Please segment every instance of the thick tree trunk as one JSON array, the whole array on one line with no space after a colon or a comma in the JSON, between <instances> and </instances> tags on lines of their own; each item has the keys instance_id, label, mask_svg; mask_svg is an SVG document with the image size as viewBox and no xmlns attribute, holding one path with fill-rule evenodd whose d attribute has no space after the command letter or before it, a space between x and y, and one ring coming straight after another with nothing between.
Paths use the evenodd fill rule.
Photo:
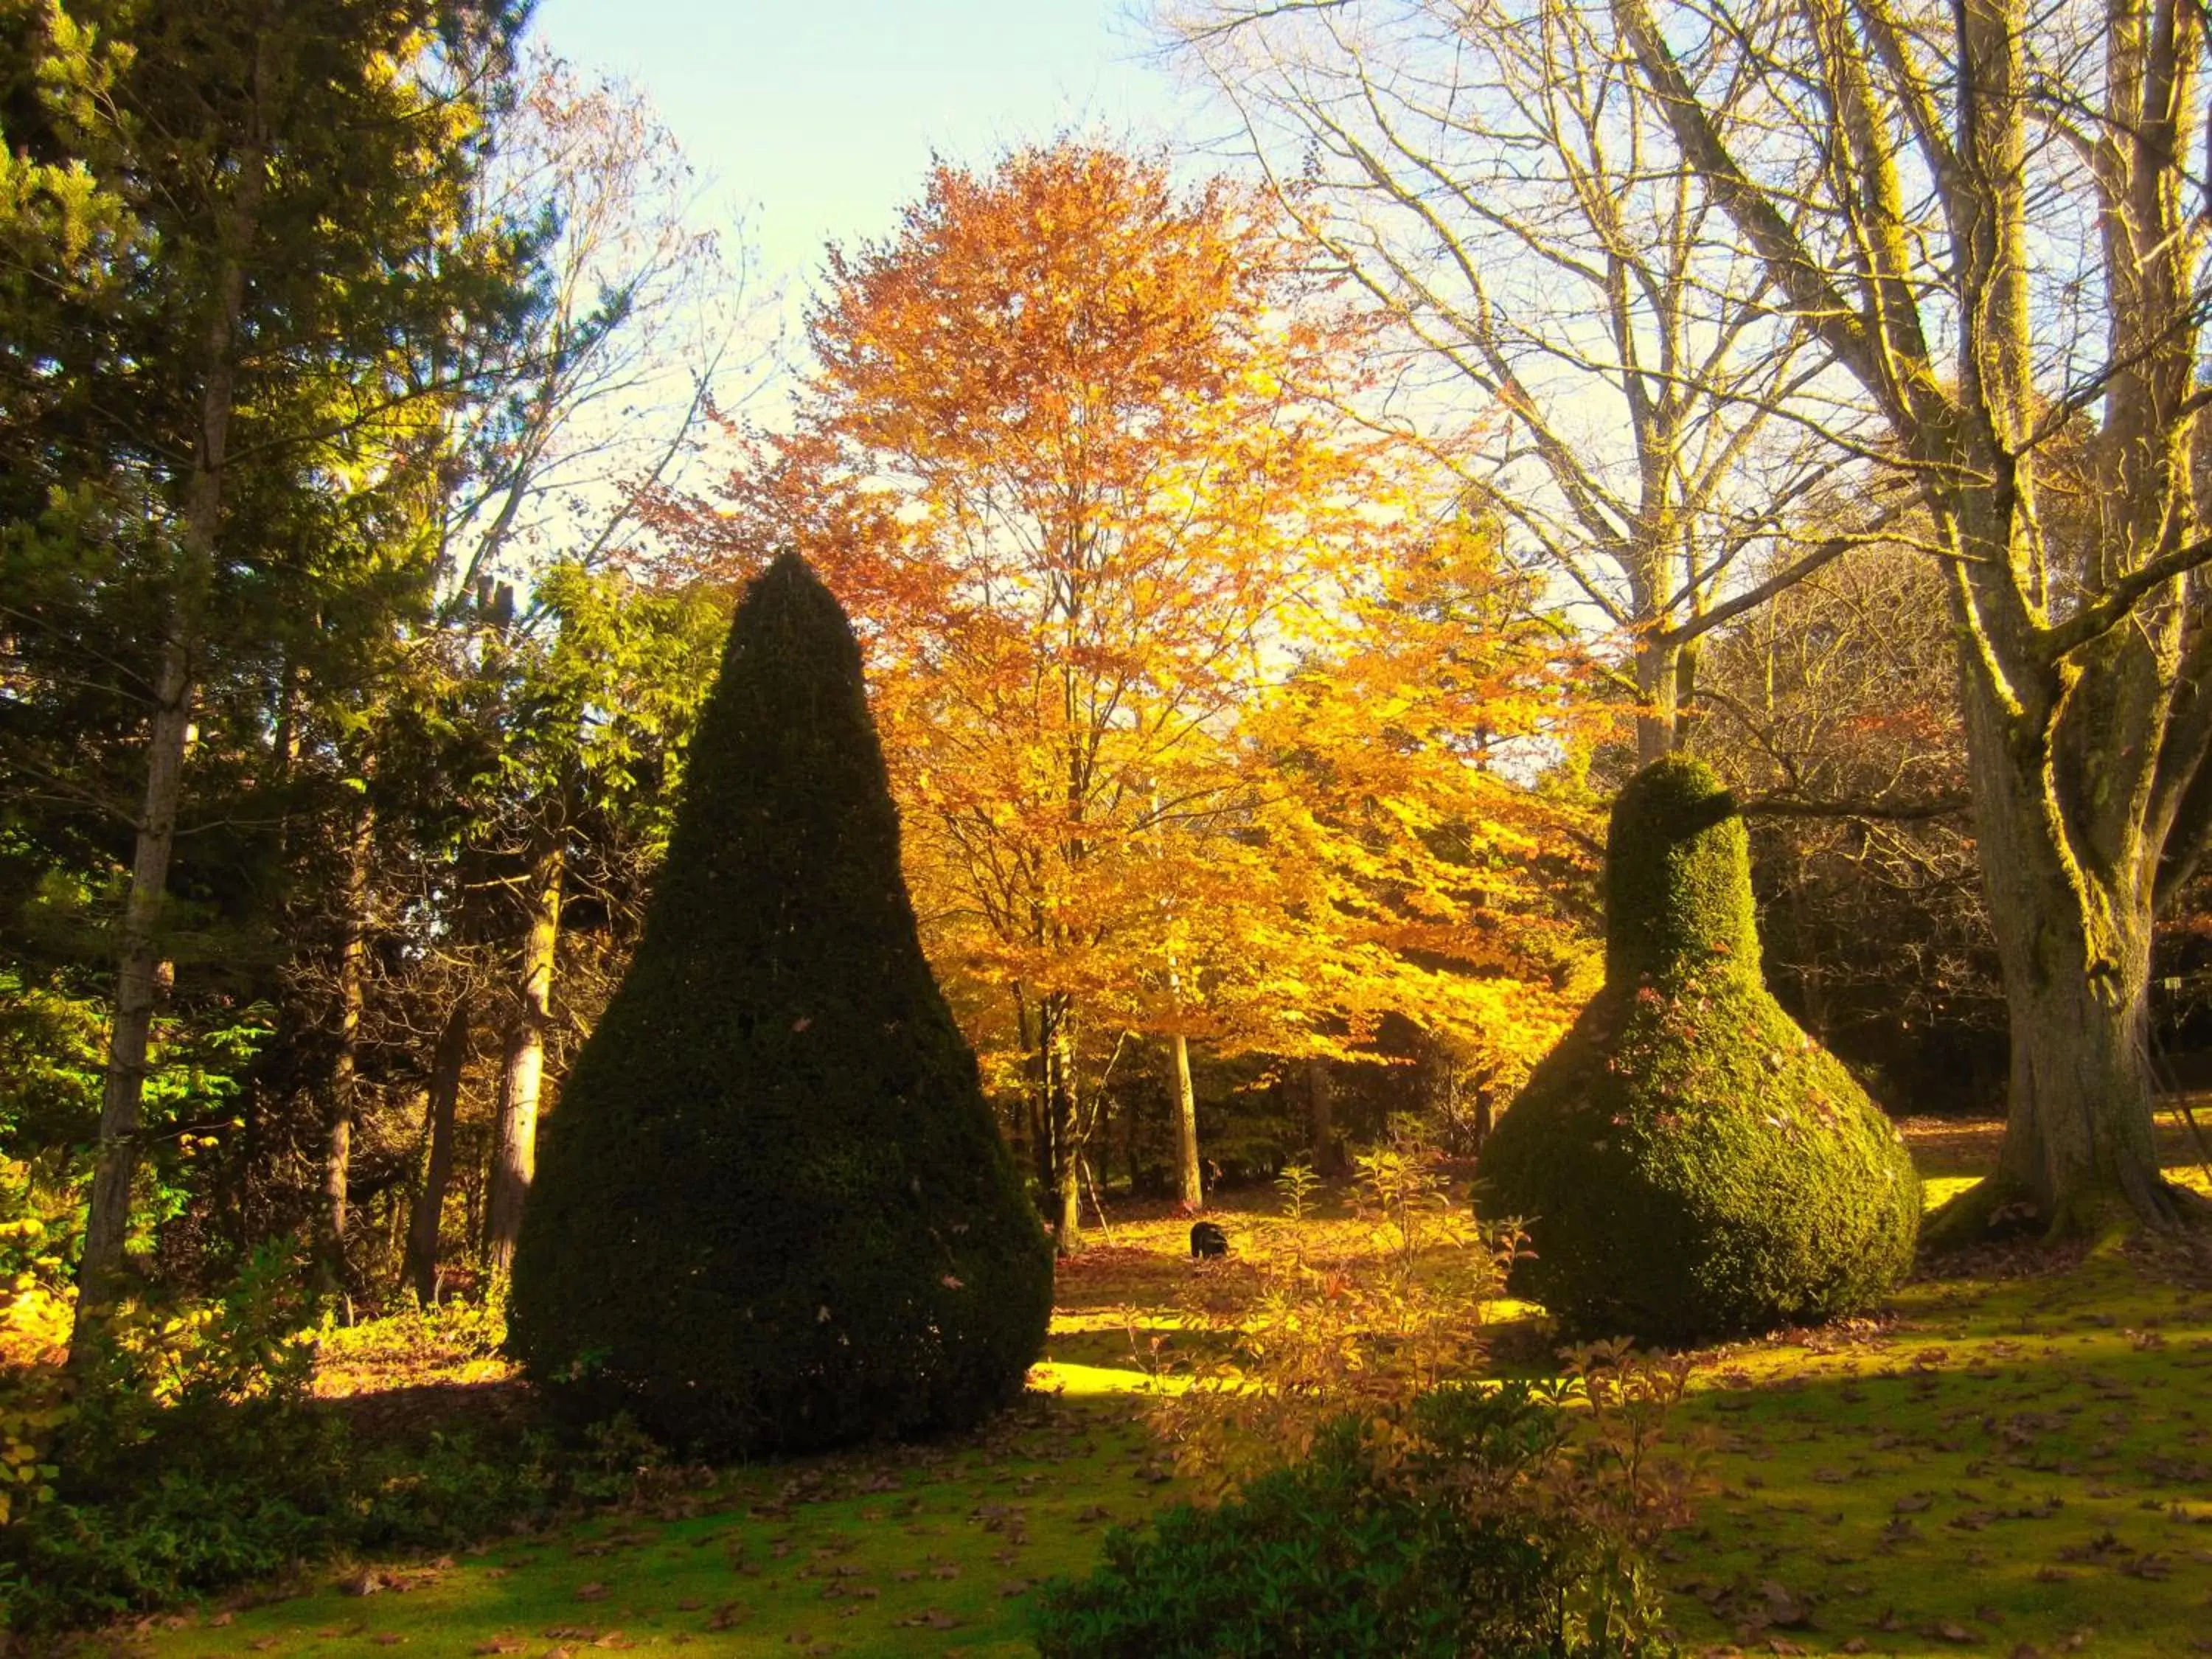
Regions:
<instances>
[{"instance_id":1,"label":"thick tree trunk","mask_svg":"<svg viewBox=\"0 0 2212 1659\"><path fill-rule=\"evenodd\" d=\"M471 1041L469 1008L465 998L456 1000L441 1032L434 1055L426 1105L428 1151L422 1186L416 1199L410 1218L404 1275L422 1306L429 1306L436 1298L442 1212L452 1168L454 1123Z\"/></svg>"},{"instance_id":2,"label":"thick tree trunk","mask_svg":"<svg viewBox=\"0 0 2212 1659\"><path fill-rule=\"evenodd\" d=\"M1684 653L1676 642L1649 632L1638 642L1634 658L1639 702L1636 718L1638 765L1647 764L1672 754L1677 745L1680 711L1680 674Z\"/></svg>"},{"instance_id":3,"label":"thick tree trunk","mask_svg":"<svg viewBox=\"0 0 2212 1659\"><path fill-rule=\"evenodd\" d=\"M1938 1245L1966 1241L1992 1228L2033 1220L2049 1236L2105 1239L2138 1224L2171 1225L2191 1206L2188 1196L2163 1180L2155 1144L2153 1083L2148 1048L2148 985L2158 859L2144 847L2141 826L2091 758L2079 777L2043 750L2008 741L2019 724L1974 678L1969 664L1965 694L1969 762L1976 805L1978 848L2008 1002L2011 1057L2008 1123L1996 1174L1945 1206L1927 1231ZM2087 699L2101 689L2086 678L2072 695Z\"/></svg>"},{"instance_id":4,"label":"thick tree trunk","mask_svg":"<svg viewBox=\"0 0 2212 1659\"><path fill-rule=\"evenodd\" d=\"M487 1215L487 1266L495 1279L508 1273L535 1168L535 1139L565 872L563 846L558 833L544 831L533 854L527 890L529 910L523 943L515 1006L504 1037Z\"/></svg>"},{"instance_id":5,"label":"thick tree trunk","mask_svg":"<svg viewBox=\"0 0 2212 1659\"><path fill-rule=\"evenodd\" d=\"M1981 860L2002 963L2010 1030L2011 1065L2007 1127L1996 1174L1948 1206L1929 1226L1932 1243L1964 1242L1993 1227L2033 1221L2050 1235L2102 1239L2140 1222L2169 1225L2181 1216L2187 1200L2163 1178L2154 1141L2154 1091L2147 1044L2153 902L2148 867L2136 884L2102 878L2074 849L2052 847L2027 793L2041 791L2034 772L1977 746L1975 763Z\"/></svg>"}]
</instances>

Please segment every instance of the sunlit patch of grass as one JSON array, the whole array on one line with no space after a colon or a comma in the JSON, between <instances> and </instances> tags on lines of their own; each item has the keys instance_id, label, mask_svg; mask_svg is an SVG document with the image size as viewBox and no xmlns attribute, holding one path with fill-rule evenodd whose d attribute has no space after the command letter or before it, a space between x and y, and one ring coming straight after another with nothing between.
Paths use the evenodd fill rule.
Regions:
<instances>
[{"instance_id":1,"label":"sunlit patch of grass","mask_svg":"<svg viewBox=\"0 0 2212 1659\"><path fill-rule=\"evenodd\" d=\"M1959 1176L1936 1176L1923 1178L1922 1184L1923 1207L1928 1210L1933 1210L1955 1195L1974 1185L1978 1177Z\"/></svg>"}]
</instances>

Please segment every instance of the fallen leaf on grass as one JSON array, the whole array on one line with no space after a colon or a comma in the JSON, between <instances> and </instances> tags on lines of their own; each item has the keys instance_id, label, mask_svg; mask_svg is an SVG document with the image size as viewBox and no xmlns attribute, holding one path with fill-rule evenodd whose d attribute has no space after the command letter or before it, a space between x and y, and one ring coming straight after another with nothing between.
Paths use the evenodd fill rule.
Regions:
<instances>
[{"instance_id":1,"label":"fallen leaf on grass","mask_svg":"<svg viewBox=\"0 0 2212 1659\"><path fill-rule=\"evenodd\" d=\"M502 1655L522 1651L527 1644L520 1638L502 1635L490 1638L478 1644L471 1651L474 1655L483 1656Z\"/></svg>"},{"instance_id":2,"label":"fallen leaf on grass","mask_svg":"<svg viewBox=\"0 0 2212 1659\"><path fill-rule=\"evenodd\" d=\"M908 1618L894 1621L895 1625L901 1627L924 1628L943 1631L957 1627L963 1622L953 1615L938 1609L932 1608Z\"/></svg>"},{"instance_id":3,"label":"fallen leaf on grass","mask_svg":"<svg viewBox=\"0 0 2212 1659\"><path fill-rule=\"evenodd\" d=\"M582 1601L593 1601L605 1598L608 1593L607 1585L595 1581L581 1585L576 1591L576 1599Z\"/></svg>"}]
</instances>

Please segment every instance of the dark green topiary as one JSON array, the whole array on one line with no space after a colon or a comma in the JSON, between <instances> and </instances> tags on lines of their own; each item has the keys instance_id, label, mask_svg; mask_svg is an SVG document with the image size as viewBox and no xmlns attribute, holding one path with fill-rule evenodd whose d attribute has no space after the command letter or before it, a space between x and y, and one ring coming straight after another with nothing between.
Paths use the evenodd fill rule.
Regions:
<instances>
[{"instance_id":1,"label":"dark green topiary","mask_svg":"<svg viewBox=\"0 0 2212 1659\"><path fill-rule=\"evenodd\" d=\"M1775 1002L1762 983L1744 830L1731 796L1702 763L1680 757L1654 763L1629 783L1614 807L1607 853L1607 983L1539 1067L1482 1151L1476 1194L1487 1213L1528 1217L1534 1257L1516 1267L1515 1287L1543 1302L1571 1333L1680 1343L1829 1318L1867 1307L1898 1282L1911 1261L1920 1209L1919 1186L1900 1137L1837 1060L1815 1045Z\"/></svg>"},{"instance_id":2,"label":"dark green topiary","mask_svg":"<svg viewBox=\"0 0 2212 1659\"><path fill-rule=\"evenodd\" d=\"M1051 1302L1051 1254L980 1091L976 1067L924 960L899 861L897 819L864 695L859 650L842 610L799 558L786 555L754 582L737 611L721 670L691 746L686 794L635 963L576 1063L546 1130L513 1273L510 1345L532 1378L595 1415L624 1409L659 1437L712 1455L801 1450L872 1438L918 1436L970 1425L1016 1395L1042 1343Z\"/></svg>"}]
</instances>

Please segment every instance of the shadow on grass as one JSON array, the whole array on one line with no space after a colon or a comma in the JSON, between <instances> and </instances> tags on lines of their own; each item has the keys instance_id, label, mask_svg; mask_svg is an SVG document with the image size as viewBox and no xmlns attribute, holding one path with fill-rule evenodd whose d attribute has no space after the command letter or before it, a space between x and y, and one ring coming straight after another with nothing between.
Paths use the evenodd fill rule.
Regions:
<instances>
[{"instance_id":1,"label":"shadow on grass","mask_svg":"<svg viewBox=\"0 0 2212 1659\"><path fill-rule=\"evenodd\" d=\"M1696 1527L1670 1540L1660 1566L1692 1651L1937 1653L1987 1643L2008 1652L2175 1655L2202 1634L2212 1557L2212 1307L2197 1291L2145 1277L2125 1263L2100 1263L1995 1284L1955 1277L1923 1279L1902 1295L1896 1322L1815 1350L1792 1341L1741 1346L1706 1354L1705 1384L1682 1409L1681 1425L1703 1436L1711 1489Z\"/></svg>"}]
</instances>

